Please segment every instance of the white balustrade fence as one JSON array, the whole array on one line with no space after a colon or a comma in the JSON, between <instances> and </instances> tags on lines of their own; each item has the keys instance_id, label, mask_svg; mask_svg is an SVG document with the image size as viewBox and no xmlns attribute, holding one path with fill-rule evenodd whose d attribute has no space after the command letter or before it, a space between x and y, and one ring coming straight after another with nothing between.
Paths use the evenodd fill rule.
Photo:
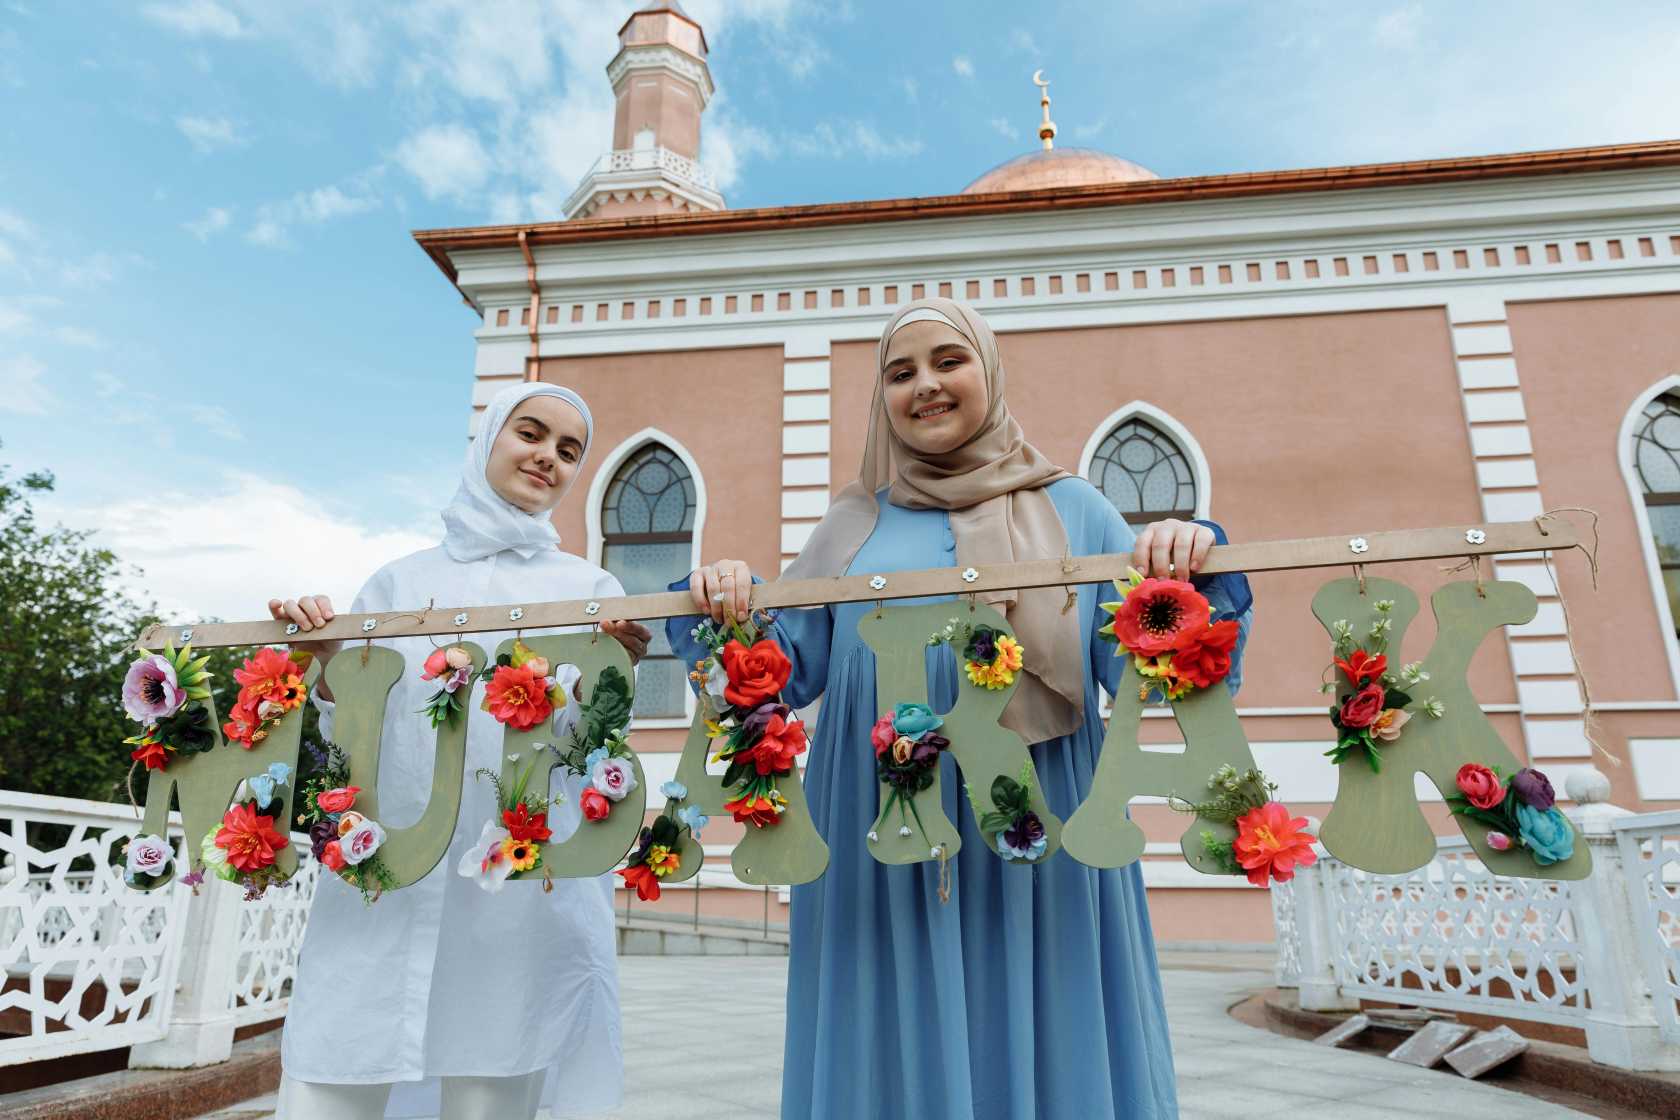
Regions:
<instances>
[{"instance_id":1,"label":"white balustrade fence","mask_svg":"<svg viewBox=\"0 0 1680 1120\"><path fill-rule=\"evenodd\" d=\"M1604 802L1610 783L1594 770L1571 775L1569 794L1578 804L1565 808L1593 854L1591 877L1574 883L1504 877L1490 873L1461 838L1442 839L1432 863L1407 875L1377 876L1351 867L1325 854L1271 894L1278 944L1278 985L1298 988L1301 1007L1314 1010L1350 1009L1363 999L1580 1027L1595 1061L1632 1069L1680 1070L1680 813L1634 815Z\"/></svg>"},{"instance_id":2,"label":"white balustrade fence","mask_svg":"<svg viewBox=\"0 0 1680 1120\"><path fill-rule=\"evenodd\" d=\"M238 887L212 879L194 891L177 883L150 893L133 890L123 882L123 845L140 830L139 814L130 806L0 791L0 963L5 967L0 996L0 1066L122 1047L134 1047L134 1064L189 1065L227 1057L235 1026L283 1017L319 867L308 855L308 838L296 835L301 868L289 886L270 890L260 902L244 903ZM193 1045L186 1061L170 1041L184 1020L192 1020ZM170 840L180 852L179 821L172 817Z\"/></svg>"}]
</instances>

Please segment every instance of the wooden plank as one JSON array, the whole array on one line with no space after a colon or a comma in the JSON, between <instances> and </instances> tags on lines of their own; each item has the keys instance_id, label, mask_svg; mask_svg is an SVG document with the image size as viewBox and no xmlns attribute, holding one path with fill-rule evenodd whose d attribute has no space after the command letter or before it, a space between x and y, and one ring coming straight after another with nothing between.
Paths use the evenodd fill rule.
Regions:
<instances>
[{"instance_id":1,"label":"wooden plank","mask_svg":"<svg viewBox=\"0 0 1680 1120\"><path fill-rule=\"evenodd\" d=\"M1554 518L1543 532L1533 520L1460 527L1372 532L1361 535L1255 542L1214 547L1209 553L1201 573L1254 572L1375 564L1563 549L1578 545L1579 537L1571 523ZM975 579L964 581L962 568L941 568L801 580L780 580L755 586L753 607L768 609L978 593L1009 589L1086 584L1125 577L1131 554L1106 554L988 566L974 569ZM433 607L421 610L337 616L331 623L306 635L312 641L471 633L592 624L605 619L655 620L693 614L693 604L686 592L666 592L586 602L582 600L472 607ZM230 623L158 624L146 629L136 641L144 648L159 648L167 641L204 647L289 643L284 623L264 620ZM1480 544L1469 544L1467 532L1485 534Z\"/></svg>"}]
</instances>

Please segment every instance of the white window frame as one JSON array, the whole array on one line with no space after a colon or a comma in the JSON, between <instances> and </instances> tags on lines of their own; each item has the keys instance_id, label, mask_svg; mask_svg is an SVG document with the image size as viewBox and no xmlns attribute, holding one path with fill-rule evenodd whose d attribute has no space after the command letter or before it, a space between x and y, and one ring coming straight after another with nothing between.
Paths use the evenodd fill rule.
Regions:
<instances>
[{"instance_id":1,"label":"white window frame","mask_svg":"<svg viewBox=\"0 0 1680 1120\"><path fill-rule=\"evenodd\" d=\"M1211 504L1211 474L1206 457L1199 443L1186 427L1165 411L1145 401L1133 400L1114 411L1098 425L1086 443L1080 457L1078 474L1089 481L1089 472L1096 453L1104 440L1125 421L1136 417L1144 419L1167 434L1178 444L1190 467L1196 491L1194 518L1209 519Z\"/></svg>"},{"instance_id":2,"label":"white window frame","mask_svg":"<svg viewBox=\"0 0 1680 1120\"><path fill-rule=\"evenodd\" d=\"M688 470L695 488L695 513L691 539L691 571L701 566L702 536L707 510L707 494L702 473L692 453L676 438L656 427L647 427L622 441L606 455L592 477L586 504L587 556L591 563L603 568L604 538L602 511L607 491L619 468L632 456L650 443L658 443L673 453ZM630 729L686 728L692 724L697 705L692 689L684 688L684 717L633 718Z\"/></svg>"},{"instance_id":3,"label":"white window frame","mask_svg":"<svg viewBox=\"0 0 1680 1120\"><path fill-rule=\"evenodd\" d=\"M1633 441L1635 430L1643 418L1643 411L1654 399L1668 392L1680 390L1680 373L1673 373L1649 387L1637 397L1625 415L1617 437L1617 459L1628 490L1657 616L1662 624L1662 636L1676 698L1680 698L1680 643L1676 639L1675 624L1664 582L1642 487L1635 467Z\"/></svg>"}]
</instances>

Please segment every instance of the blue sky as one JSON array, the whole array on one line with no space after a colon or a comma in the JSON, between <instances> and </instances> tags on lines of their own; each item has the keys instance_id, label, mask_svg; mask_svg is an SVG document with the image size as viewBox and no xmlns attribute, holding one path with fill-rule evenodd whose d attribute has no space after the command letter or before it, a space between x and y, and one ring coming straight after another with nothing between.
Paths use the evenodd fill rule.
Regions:
<instances>
[{"instance_id":1,"label":"blue sky","mask_svg":"<svg viewBox=\"0 0 1680 1120\"><path fill-rule=\"evenodd\" d=\"M346 598L378 563L436 539L435 512L453 488L468 407L474 319L408 235L415 228L549 218L610 139L611 98L603 71L630 3L599 0L420 0L406 5L302 0L163 0L121 3L0 0L0 463L59 475L48 515L90 528L147 574L136 581L173 611L253 618L263 590L319 586ZM704 155L733 207L948 193L1035 143L1034 67L1047 68L1062 142L1120 153L1168 176L1468 154L1680 137L1680 5L1661 3L1268 2L1080 3L684 0L708 34L718 95L704 120ZM313 556L259 547L267 536L311 542Z\"/></svg>"}]
</instances>

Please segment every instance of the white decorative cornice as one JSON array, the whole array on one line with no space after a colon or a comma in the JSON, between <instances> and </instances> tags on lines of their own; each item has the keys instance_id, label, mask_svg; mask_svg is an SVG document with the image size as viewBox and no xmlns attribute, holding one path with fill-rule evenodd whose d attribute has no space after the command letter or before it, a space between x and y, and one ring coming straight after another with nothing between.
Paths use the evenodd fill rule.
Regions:
<instances>
[{"instance_id":1,"label":"white decorative cornice","mask_svg":"<svg viewBox=\"0 0 1680 1120\"><path fill-rule=\"evenodd\" d=\"M563 211L567 219L587 217L597 208L604 195L622 198L667 195L682 200L691 209L720 210L725 205L710 174L697 162L664 147L610 151L601 155L564 204Z\"/></svg>"},{"instance_id":2,"label":"white decorative cornice","mask_svg":"<svg viewBox=\"0 0 1680 1120\"><path fill-rule=\"evenodd\" d=\"M632 71L661 70L671 72L692 82L699 89L701 111L705 109L715 90L707 64L671 45L627 45L608 63L607 76L616 93L624 80Z\"/></svg>"}]
</instances>

